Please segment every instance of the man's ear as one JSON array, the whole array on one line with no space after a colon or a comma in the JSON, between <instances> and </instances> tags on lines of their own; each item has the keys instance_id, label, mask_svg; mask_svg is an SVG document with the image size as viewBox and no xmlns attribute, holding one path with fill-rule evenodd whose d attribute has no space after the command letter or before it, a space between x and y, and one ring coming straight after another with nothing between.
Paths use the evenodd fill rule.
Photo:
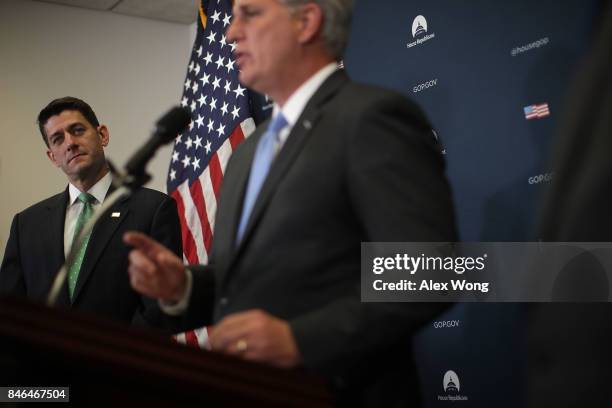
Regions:
<instances>
[{"instance_id":1,"label":"man's ear","mask_svg":"<svg viewBox=\"0 0 612 408\"><path fill-rule=\"evenodd\" d=\"M50 161L57 167L61 166L60 165L56 160L53 153L52 153L50 149L47 149L46 154Z\"/></svg>"},{"instance_id":2,"label":"man's ear","mask_svg":"<svg viewBox=\"0 0 612 408\"><path fill-rule=\"evenodd\" d=\"M99 125L97 129L98 134L100 138L102 146L105 147L107 146L110 140L110 135L108 129L105 125Z\"/></svg>"},{"instance_id":3,"label":"man's ear","mask_svg":"<svg viewBox=\"0 0 612 408\"><path fill-rule=\"evenodd\" d=\"M298 15L299 29L298 38L299 42L303 44L311 42L319 35L322 28L324 17L323 13L319 5L315 3L307 3L299 7L301 8Z\"/></svg>"}]
</instances>

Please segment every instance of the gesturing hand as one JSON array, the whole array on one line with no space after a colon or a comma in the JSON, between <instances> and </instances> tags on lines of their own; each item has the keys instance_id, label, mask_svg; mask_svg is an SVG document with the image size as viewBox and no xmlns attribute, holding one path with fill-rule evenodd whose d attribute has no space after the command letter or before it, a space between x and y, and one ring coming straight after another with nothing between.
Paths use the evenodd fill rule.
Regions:
<instances>
[{"instance_id":1,"label":"gesturing hand","mask_svg":"<svg viewBox=\"0 0 612 408\"><path fill-rule=\"evenodd\" d=\"M180 258L167 248L144 234L137 232L126 232L123 237L124 242L134 248L129 255L129 266L128 270L131 286L141 294L168 302L177 302L183 297L186 286L185 266Z\"/></svg>"}]
</instances>

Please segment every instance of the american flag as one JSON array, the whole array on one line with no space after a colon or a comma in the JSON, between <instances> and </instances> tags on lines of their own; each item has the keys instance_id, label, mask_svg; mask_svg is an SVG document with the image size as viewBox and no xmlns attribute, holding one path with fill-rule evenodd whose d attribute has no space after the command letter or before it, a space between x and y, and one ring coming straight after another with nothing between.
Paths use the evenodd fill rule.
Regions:
<instances>
[{"instance_id":1,"label":"american flag","mask_svg":"<svg viewBox=\"0 0 612 408\"><path fill-rule=\"evenodd\" d=\"M249 91L238 82L238 74L232 52L236 45L227 41L225 34L231 19L231 0L202 0L200 4L198 30L187 71L181 105L190 109L192 113L192 120L185 132L176 137L167 180L167 192L176 200L181 222L184 259L191 264L206 264L210 253L218 195L225 168L233 150L256 128L250 110Z\"/></svg>"},{"instance_id":2,"label":"american flag","mask_svg":"<svg viewBox=\"0 0 612 408\"><path fill-rule=\"evenodd\" d=\"M524 107L524 113L527 120L543 118L549 116L550 114L549 108L547 103L540 104L536 104Z\"/></svg>"},{"instance_id":3,"label":"american flag","mask_svg":"<svg viewBox=\"0 0 612 408\"><path fill-rule=\"evenodd\" d=\"M176 200L181 224L184 260L190 264L206 264L211 250L214 222L221 183L226 166L233 151L256 127L252 116L249 91L238 82L238 74L232 52L236 45L228 42L225 33L232 17L230 0L202 0L199 8L198 29L187 71L181 105L190 109L192 118L188 128L176 138L168 174L167 187L168 194ZM203 348L207 348L209 328L205 327L191 331L178 334L173 337L175 341Z\"/></svg>"}]
</instances>

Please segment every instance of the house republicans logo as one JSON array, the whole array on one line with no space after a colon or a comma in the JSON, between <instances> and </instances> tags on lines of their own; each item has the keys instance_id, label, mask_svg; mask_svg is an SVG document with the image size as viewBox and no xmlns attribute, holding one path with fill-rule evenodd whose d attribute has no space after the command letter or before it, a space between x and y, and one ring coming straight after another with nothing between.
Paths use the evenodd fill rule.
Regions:
<instances>
[{"instance_id":1,"label":"house republicans logo","mask_svg":"<svg viewBox=\"0 0 612 408\"><path fill-rule=\"evenodd\" d=\"M412 25L412 36L415 40L411 42L407 43L407 48L411 48L417 45L419 45L431 39L435 38L435 33L428 34L428 24L426 19L423 15L419 15L414 18Z\"/></svg>"},{"instance_id":2,"label":"house republicans logo","mask_svg":"<svg viewBox=\"0 0 612 408\"><path fill-rule=\"evenodd\" d=\"M467 401L468 397L464 395L459 394L461 387L459 377L456 372L452 370L449 370L444 374L442 383L444 391L446 395L438 395L438 401Z\"/></svg>"},{"instance_id":3,"label":"house republicans logo","mask_svg":"<svg viewBox=\"0 0 612 408\"><path fill-rule=\"evenodd\" d=\"M412 27L412 32L413 38L417 36L420 36L427 33L427 22L424 16L420 15L419 15L414 19Z\"/></svg>"},{"instance_id":4,"label":"house republicans logo","mask_svg":"<svg viewBox=\"0 0 612 408\"><path fill-rule=\"evenodd\" d=\"M460 385L459 378L456 373L452 370L448 370L445 374L443 380L443 385L444 389L447 393L452 392L459 392L460 388Z\"/></svg>"}]
</instances>

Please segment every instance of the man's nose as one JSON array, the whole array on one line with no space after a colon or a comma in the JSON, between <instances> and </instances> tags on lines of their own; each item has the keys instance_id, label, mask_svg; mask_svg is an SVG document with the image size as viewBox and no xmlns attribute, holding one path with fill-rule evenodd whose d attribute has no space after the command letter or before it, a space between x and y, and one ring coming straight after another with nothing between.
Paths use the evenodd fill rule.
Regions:
<instances>
[{"instance_id":1,"label":"man's nose","mask_svg":"<svg viewBox=\"0 0 612 408\"><path fill-rule=\"evenodd\" d=\"M66 132L64 137L65 139L64 141L68 148L69 149L74 149L77 145L74 138L73 137L70 133L71 132Z\"/></svg>"},{"instance_id":2,"label":"man's nose","mask_svg":"<svg viewBox=\"0 0 612 408\"><path fill-rule=\"evenodd\" d=\"M237 38L237 32L238 28L237 26L238 22L238 18L234 16L231 21L229 26L227 29L226 34L226 38L229 43L235 42Z\"/></svg>"}]
</instances>

